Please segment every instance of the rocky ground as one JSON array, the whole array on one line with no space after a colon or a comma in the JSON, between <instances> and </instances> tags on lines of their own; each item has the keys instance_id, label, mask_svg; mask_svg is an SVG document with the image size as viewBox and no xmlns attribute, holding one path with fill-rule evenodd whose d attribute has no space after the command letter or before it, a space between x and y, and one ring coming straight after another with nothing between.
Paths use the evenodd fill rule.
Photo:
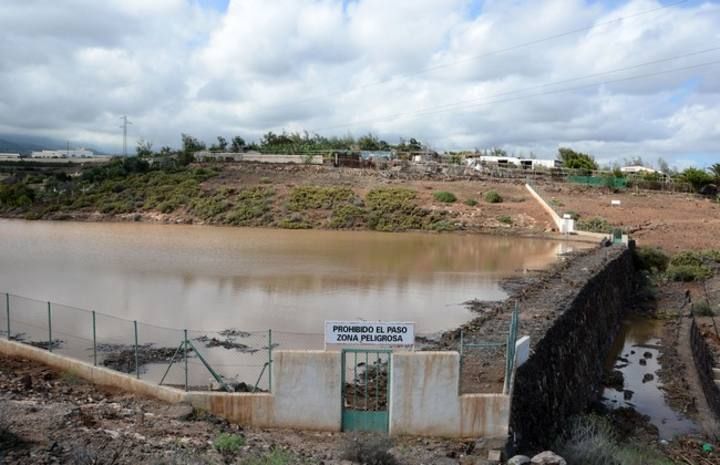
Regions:
<instances>
[{"instance_id":1,"label":"rocky ground","mask_svg":"<svg viewBox=\"0 0 720 465\"><path fill-rule=\"evenodd\" d=\"M274 430L268 431L241 428L183 405L172 405L94 386L66 373L59 372L31 361L0 356L0 464L77 464L81 465L168 464L225 464L266 465L303 464L324 465L360 463L344 459L370 456L384 457L382 464L400 463L404 465L478 463L487 455L487 444L467 441L415 438L404 438L391 442L371 436Z\"/></svg>"}]
</instances>

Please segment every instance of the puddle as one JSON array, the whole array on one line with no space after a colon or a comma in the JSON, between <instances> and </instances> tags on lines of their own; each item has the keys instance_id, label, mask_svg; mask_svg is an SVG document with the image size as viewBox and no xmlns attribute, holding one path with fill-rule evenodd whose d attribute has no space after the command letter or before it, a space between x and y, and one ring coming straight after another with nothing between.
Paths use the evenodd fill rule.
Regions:
<instances>
[{"instance_id":1,"label":"puddle","mask_svg":"<svg viewBox=\"0 0 720 465\"><path fill-rule=\"evenodd\" d=\"M608 369L621 371L624 377L623 390L605 388L603 392L603 403L610 408L631 407L640 413L649 417L651 423L657 427L661 438L669 440L678 435L696 432L700 430L695 423L681 413L674 410L667 403L658 374L661 367L658 358L660 354L662 323L655 320L639 319L625 321L612 349L606 365Z\"/></svg>"}]
</instances>

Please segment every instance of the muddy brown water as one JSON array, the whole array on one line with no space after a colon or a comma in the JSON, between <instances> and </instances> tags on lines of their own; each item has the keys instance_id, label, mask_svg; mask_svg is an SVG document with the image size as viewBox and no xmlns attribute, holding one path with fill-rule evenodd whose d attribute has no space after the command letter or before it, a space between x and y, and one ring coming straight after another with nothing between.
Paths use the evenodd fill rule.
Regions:
<instances>
[{"instance_id":1,"label":"muddy brown water","mask_svg":"<svg viewBox=\"0 0 720 465\"><path fill-rule=\"evenodd\" d=\"M28 339L47 340L44 329L47 319L46 300L64 304L53 306L54 338L61 339L64 352L86 359L92 358L92 315L76 309L91 309L104 314L97 314L97 339L108 347L133 344L133 319L139 322L139 343L176 348L183 339L181 328L190 328L189 338L219 372L253 381L267 357L268 329L272 327L274 348L321 348L324 319L350 319L415 321L417 334L434 333L453 328L473 317L462 303L470 299L503 300L506 296L499 284L502 279L529 270L547 268L560 254L585 246L557 241L483 235L312 231L123 223L89 223L0 220L0 291L35 298L37 302L11 297L13 331L23 332ZM210 378L200 361L190 354L191 383L204 383ZM168 363L144 366L142 376L158 380ZM169 378L176 383L183 378L175 366ZM229 328L240 330L229 336L218 333ZM232 343L208 347L212 340Z\"/></svg>"},{"instance_id":2,"label":"muddy brown water","mask_svg":"<svg viewBox=\"0 0 720 465\"><path fill-rule=\"evenodd\" d=\"M607 359L606 368L619 370L623 373L624 383L622 391L606 387L603 392L603 403L610 408L629 407L633 408L638 412L649 417L651 423L656 426L662 439L670 440L675 436L697 432L699 427L690 419L681 413L673 410L666 399L658 373L662 366L659 359L661 346L662 321L643 318L633 318L625 321Z\"/></svg>"}]
</instances>

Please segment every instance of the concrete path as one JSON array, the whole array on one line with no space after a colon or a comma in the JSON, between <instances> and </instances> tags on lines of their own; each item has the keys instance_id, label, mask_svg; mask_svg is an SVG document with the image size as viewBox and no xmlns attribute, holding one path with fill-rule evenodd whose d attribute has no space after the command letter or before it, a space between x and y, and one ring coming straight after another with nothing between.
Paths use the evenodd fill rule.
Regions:
<instances>
[{"instance_id":1,"label":"concrete path","mask_svg":"<svg viewBox=\"0 0 720 465\"><path fill-rule=\"evenodd\" d=\"M698 412L697 421L707 436L715 438L720 438L720 422L715 417L706 400L694 360L690 342L690 335L691 319L687 317L682 317L677 349L679 356L687 368L685 375L687 381L692 395L696 400L696 407ZM719 373L716 370L716 380Z\"/></svg>"}]
</instances>

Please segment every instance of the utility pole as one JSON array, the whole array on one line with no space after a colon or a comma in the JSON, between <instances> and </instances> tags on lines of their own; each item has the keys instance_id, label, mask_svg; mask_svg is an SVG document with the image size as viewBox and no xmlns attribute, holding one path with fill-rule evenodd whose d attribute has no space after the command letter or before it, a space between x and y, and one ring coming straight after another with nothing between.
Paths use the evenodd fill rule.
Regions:
<instances>
[{"instance_id":1,"label":"utility pole","mask_svg":"<svg viewBox=\"0 0 720 465\"><path fill-rule=\"evenodd\" d=\"M123 125L121 126L123 130L123 156L127 156L127 126L133 124L128 119L126 115L125 115L120 118L123 120Z\"/></svg>"}]
</instances>

